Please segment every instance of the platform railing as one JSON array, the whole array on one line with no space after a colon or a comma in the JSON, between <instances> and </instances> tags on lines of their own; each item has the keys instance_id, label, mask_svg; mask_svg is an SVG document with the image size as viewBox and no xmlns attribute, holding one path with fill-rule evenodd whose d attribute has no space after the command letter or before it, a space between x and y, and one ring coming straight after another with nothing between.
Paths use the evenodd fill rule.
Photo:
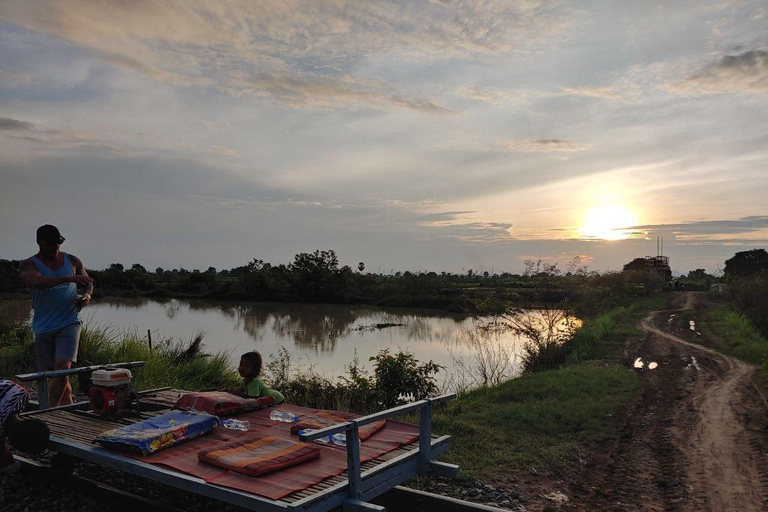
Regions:
<instances>
[{"instance_id":1,"label":"platform railing","mask_svg":"<svg viewBox=\"0 0 768 512\"><path fill-rule=\"evenodd\" d=\"M433 409L436 404L442 403L456 398L456 394L447 394L403 405L327 427L299 436L301 441L310 441L330 436L339 433L344 433L346 437L348 491L342 507L347 511L371 511L382 509L364 501L360 456L359 428L367 424L416 411L420 411L419 432L418 465L418 474L424 476L429 472L436 475L456 478L459 474L459 467L455 465L432 460L430 456L432 451L432 419Z\"/></svg>"},{"instance_id":2,"label":"platform railing","mask_svg":"<svg viewBox=\"0 0 768 512\"><path fill-rule=\"evenodd\" d=\"M37 385L39 409L47 409L50 407L48 395L48 379L56 377L75 375L91 374L95 371L103 369L115 368L131 369L146 366L146 361L132 361L134 362L112 363L104 365L97 365L58 370L43 371L25 374L16 375L17 379L23 382L36 381Z\"/></svg>"}]
</instances>

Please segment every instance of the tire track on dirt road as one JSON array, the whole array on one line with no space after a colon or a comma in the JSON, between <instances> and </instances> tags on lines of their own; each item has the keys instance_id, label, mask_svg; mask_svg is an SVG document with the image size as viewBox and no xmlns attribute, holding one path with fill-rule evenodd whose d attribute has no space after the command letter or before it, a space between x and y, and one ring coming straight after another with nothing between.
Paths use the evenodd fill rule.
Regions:
<instances>
[{"instance_id":1,"label":"tire track on dirt road","mask_svg":"<svg viewBox=\"0 0 768 512\"><path fill-rule=\"evenodd\" d=\"M751 385L751 377L756 368L708 348L688 342L667 331L672 328L672 317L678 311L654 311L641 322L640 327L647 335L630 343L625 352L625 360L629 367L638 356L647 362L658 362L658 369L640 371L639 376L643 389L638 399L618 415L612 433L594 449L586 465L571 486L571 502L565 509L573 511L676 511L684 512L721 511L755 512L768 510L768 410ZM677 296L678 303L684 303L682 309L691 309L695 301L704 297L688 292Z\"/></svg>"},{"instance_id":2,"label":"tire track on dirt road","mask_svg":"<svg viewBox=\"0 0 768 512\"><path fill-rule=\"evenodd\" d=\"M755 453L756 444L744 423L743 412L744 390L751 390L751 377L757 367L750 365L706 347L691 343L653 326L653 320L660 312L654 312L642 321L641 328L655 337L685 348L687 352L703 361L707 358L718 366L720 371L715 371L713 379L699 379L692 387L691 404L696 413L690 421L681 421L672 428L687 459L687 478L693 501L709 510L717 511L736 510L741 512L764 511L768 504L768 490L765 484L765 455L759 451ZM689 294L683 309L690 309L693 295Z\"/></svg>"}]
</instances>

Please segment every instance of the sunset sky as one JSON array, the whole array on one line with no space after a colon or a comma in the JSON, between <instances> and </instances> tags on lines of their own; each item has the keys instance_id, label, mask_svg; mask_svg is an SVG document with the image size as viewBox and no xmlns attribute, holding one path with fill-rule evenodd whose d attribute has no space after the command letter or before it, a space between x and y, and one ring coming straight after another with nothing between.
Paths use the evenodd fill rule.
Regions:
<instances>
[{"instance_id":1,"label":"sunset sky","mask_svg":"<svg viewBox=\"0 0 768 512\"><path fill-rule=\"evenodd\" d=\"M583 1L275 1L3 1L0 5L0 258L21 259L36 252L34 229L45 223L56 224L67 239L61 249L79 255L90 268L139 263L148 268L231 268L255 259L286 264L299 252L333 248L344 265L365 261L367 271L420 270L520 272L526 258L567 261L578 255L594 271L616 270L635 257L656 254L656 236L662 236L673 270L718 269L737 251L768 247L768 1Z\"/></svg>"}]
</instances>

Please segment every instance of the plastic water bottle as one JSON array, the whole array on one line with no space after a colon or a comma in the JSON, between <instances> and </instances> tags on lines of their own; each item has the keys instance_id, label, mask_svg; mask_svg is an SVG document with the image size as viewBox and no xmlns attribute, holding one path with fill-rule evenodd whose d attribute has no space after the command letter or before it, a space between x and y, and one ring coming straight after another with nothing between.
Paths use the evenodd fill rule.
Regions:
<instances>
[{"instance_id":1,"label":"plastic water bottle","mask_svg":"<svg viewBox=\"0 0 768 512\"><path fill-rule=\"evenodd\" d=\"M333 440L331 435L317 439L315 440L321 443L326 444ZM317 431L315 430L317 429L305 429L303 430L299 430L298 433L300 435L305 435L310 434Z\"/></svg>"},{"instance_id":2,"label":"plastic water bottle","mask_svg":"<svg viewBox=\"0 0 768 512\"><path fill-rule=\"evenodd\" d=\"M333 443L339 446L345 447L347 446L346 439L346 435L343 433L337 433L332 436L332 439ZM358 445L362 444L361 443L360 439L358 439Z\"/></svg>"},{"instance_id":3,"label":"plastic water bottle","mask_svg":"<svg viewBox=\"0 0 768 512\"><path fill-rule=\"evenodd\" d=\"M270 419L274 421L289 422L289 423L298 421L298 416L291 413L277 410L273 410L270 414Z\"/></svg>"},{"instance_id":4,"label":"plastic water bottle","mask_svg":"<svg viewBox=\"0 0 768 512\"><path fill-rule=\"evenodd\" d=\"M243 431L248 431L250 428L250 423L247 421L230 418L220 420L221 424L225 427L229 429Z\"/></svg>"}]
</instances>

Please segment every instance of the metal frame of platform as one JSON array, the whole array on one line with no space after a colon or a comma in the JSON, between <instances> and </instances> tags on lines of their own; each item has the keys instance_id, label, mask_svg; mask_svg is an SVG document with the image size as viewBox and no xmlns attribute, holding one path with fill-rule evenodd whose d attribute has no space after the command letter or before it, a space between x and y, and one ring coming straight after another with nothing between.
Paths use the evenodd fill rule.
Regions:
<instances>
[{"instance_id":1,"label":"metal frame of platform","mask_svg":"<svg viewBox=\"0 0 768 512\"><path fill-rule=\"evenodd\" d=\"M34 415L47 422L51 430L51 447L55 451L211 498L253 510L267 512L294 511L325 512L341 505L344 511L383 511L383 507L368 502L413 476L431 474L453 477L458 476L459 470L457 466L436 461L436 457L450 448L450 436L432 437L432 412L435 405L455 398L456 394L448 394L397 407L337 424L300 437L301 441L309 441L336 433L346 433L347 471L341 475L329 477L305 490L296 492L278 500L274 500L243 491L207 483L203 479L118 454L89 443L94 431L112 429L116 424L89 417L84 414L88 407L85 403L24 413L25 416ZM419 412L419 441L361 465L358 429L366 424L417 411ZM139 393L141 403L170 408L174 404L179 391L168 388ZM141 420L141 418L122 418L119 423L126 424ZM27 380L38 380L40 374L27 374ZM62 375L57 372L47 372L45 378ZM154 411L141 414L150 416L158 412ZM139 366L141 362L124 364Z\"/></svg>"}]
</instances>

